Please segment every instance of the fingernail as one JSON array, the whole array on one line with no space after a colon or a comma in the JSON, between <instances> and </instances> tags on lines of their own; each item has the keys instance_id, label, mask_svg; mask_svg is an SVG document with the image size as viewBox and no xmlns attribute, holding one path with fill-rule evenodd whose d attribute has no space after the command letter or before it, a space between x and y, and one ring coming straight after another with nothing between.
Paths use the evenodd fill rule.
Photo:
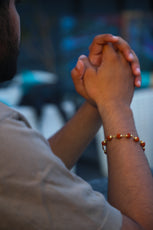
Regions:
<instances>
[{"instance_id":1,"label":"fingernail","mask_svg":"<svg viewBox=\"0 0 153 230\"><path fill-rule=\"evenodd\" d=\"M80 60L78 60L76 67L79 71L82 69L83 65L82 61Z\"/></svg>"},{"instance_id":2,"label":"fingernail","mask_svg":"<svg viewBox=\"0 0 153 230\"><path fill-rule=\"evenodd\" d=\"M138 86L136 87L141 87L141 81L139 79L136 84Z\"/></svg>"},{"instance_id":3,"label":"fingernail","mask_svg":"<svg viewBox=\"0 0 153 230\"><path fill-rule=\"evenodd\" d=\"M132 53L131 52L128 56L130 60L133 60L134 57Z\"/></svg>"},{"instance_id":4,"label":"fingernail","mask_svg":"<svg viewBox=\"0 0 153 230\"><path fill-rule=\"evenodd\" d=\"M113 35L112 37L114 40L118 40L118 37Z\"/></svg>"},{"instance_id":5,"label":"fingernail","mask_svg":"<svg viewBox=\"0 0 153 230\"><path fill-rule=\"evenodd\" d=\"M140 68L136 68L135 72L136 74L140 74L141 72Z\"/></svg>"},{"instance_id":6,"label":"fingernail","mask_svg":"<svg viewBox=\"0 0 153 230\"><path fill-rule=\"evenodd\" d=\"M78 59L82 59L86 58L86 55L81 55L81 57L80 55Z\"/></svg>"},{"instance_id":7,"label":"fingernail","mask_svg":"<svg viewBox=\"0 0 153 230\"><path fill-rule=\"evenodd\" d=\"M76 67L80 74L81 76L83 74L84 70L84 65L82 61L80 60L78 60Z\"/></svg>"}]
</instances>

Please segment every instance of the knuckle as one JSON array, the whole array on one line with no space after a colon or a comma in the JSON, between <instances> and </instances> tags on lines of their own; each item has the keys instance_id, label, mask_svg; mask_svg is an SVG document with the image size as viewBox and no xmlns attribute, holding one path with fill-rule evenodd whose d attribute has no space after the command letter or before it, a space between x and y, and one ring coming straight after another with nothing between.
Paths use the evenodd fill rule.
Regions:
<instances>
[{"instance_id":1,"label":"knuckle","mask_svg":"<svg viewBox=\"0 0 153 230\"><path fill-rule=\"evenodd\" d=\"M122 36L118 36L119 41L124 40L120 37Z\"/></svg>"},{"instance_id":2,"label":"knuckle","mask_svg":"<svg viewBox=\"0 0 153 230\"><path fill-rule=\"evenodd\" d=\"M92 47L92 43L90 46L89 44L88 50L91 51Z\"/></svg>"},{"instance_id":3,"label":"knuckle","mask_svg":"<svg viewBox=\"0 0 153 230\"><path fill-rule=\"evenodd\" d=\"M100 35L98 35L94 37L92 42L90 46L89 45L90 49L96 44L97 44L100 38Z\"/></svg>"},{"instance_id":4,"label":"knuckle","mask_svg":"<svg viewBox=\"0 0 153 230\"><path fill-rule=\"evenodd\" d=\"M74 67L71 71L71 76L73 79L74 75Z\"/></svg>"},{"instance_id":5,"label":"knuckle","mask_svg":"<svg viewBox=\"0 0 153 230\"><path fill-rule=\"evenodd\" d=\"M104 35L104 38L109 39L112 37L112 34L108 33Z\"/></svg>"},{"instance_id":6,"label":"knuckle","mask_svg":"<svg viewBox=\"0 0 153 230\"><path fill-rule=\"evenodd\" d=\"M134 58L134 62L137 62L139 65L139 60L137 56L133 50L132 51Z\"/></svg>"},{"instance_id":7,"label":"knuckle","mask_svg":"<svg viewBox=\"0 0 153 230\"><path fill-rule=\"evenodd\" d=\"M113 34L108 33L106 34L101 34L96 36L95 39L96 43L98 41L103 41L101 40L106 41L110 39L111 39L112 35Z\"/></svg>"},{"instance_id":8,"label":"knuckle","mask_svg":"<svg viewBox=\"0 0 153 230\"><path fill-rule=\"evenodd\" d=\"M100 35L98 35L93 38L93 43L97 43L96 42L98 39Z\"/></svg>"},{"instance_id":9,"label":"knuckle","mask_svg":"<svg viewBox=\"0 0 153 230\"><path fill-rule=\"evenodd\" d=\"M71 76L73 79L73 70L71 70Z\"/></svg>"},{"instance_id":10,"label":"knuckle","mask_svg":"<svg viewBox=\"0 0 153 230\"><path fill-rule=\"evenodd\" d=\"M71 70L71 75L72 79L75 79L76 78L76 74L77 72L76 67Z\"/></svg>"},{"instance_id":11,"label":"knuckle","mask_svg":"<svg viewBox=\"0 0 153 230\"><path fill-rule=\"evenodd\" d=\"M122 38L119 36L117 37L119 38L118 42L120 45L124 45L124 47L128 48L130 51L131 49L127 41L126 41Z\"/></svg>"}]
</instances>

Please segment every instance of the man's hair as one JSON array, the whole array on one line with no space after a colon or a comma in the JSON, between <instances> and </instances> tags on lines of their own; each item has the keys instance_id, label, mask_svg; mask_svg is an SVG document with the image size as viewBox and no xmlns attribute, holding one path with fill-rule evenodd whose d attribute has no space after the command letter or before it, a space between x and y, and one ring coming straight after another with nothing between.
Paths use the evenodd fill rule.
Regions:
<instances>
[{"instance_id":1,"label":"man's hair","mask_svg":"<svg viewBox=\"0 0 153 230\"><path fill-rule=\"evenodd\" d=\"M0 0L0 5L4 5L9 3L11 1L9 0Z\"/></svg>"},{"instance_id":2,"label":"man's hair","mask_svg":"<svg viewBox=\"0 0 153 230\"><path fill-rule=\"evenodd\" d=\"M2 19L5 18L6 14L7 10L8 11L10 0L0 0L0 19L4 20Z\"/></svg>"},{"instance_id":3,"label":"man's hair","mask_svg":"<svg viewBox=\"0 0 153 230\"><path fill-rule=\"evenodd\" d=\"M9 6L10 0L0 0L0 83L11 79L15 74L16 72L16 64L18 53L18 49L16 39L13 28L15 28L14 27L11 20L10 21Z\"/></svg>"},{"instance_id":4,"label":"man's hair","mask_svg":"<svg viewBox=\"0 0 153 230\"><path fill-rule=\"evenodd\" d=\"M10 0L0 0L0 42L2 39L1 40L2 36L5 36L5 32L8 28L7 27L8 22L7 24L8 20L8 12L9 4Z\"/></svg>"},{"instance_id":5,"label":"man's hair","mask_svg":"<svg viewBox=\"0 0 153 230\"><path fill-rule=\"evenodd\" d=\"M10 0L0 0L0 8L8 7L9 5Z\"/></svg>"}]
</instances>

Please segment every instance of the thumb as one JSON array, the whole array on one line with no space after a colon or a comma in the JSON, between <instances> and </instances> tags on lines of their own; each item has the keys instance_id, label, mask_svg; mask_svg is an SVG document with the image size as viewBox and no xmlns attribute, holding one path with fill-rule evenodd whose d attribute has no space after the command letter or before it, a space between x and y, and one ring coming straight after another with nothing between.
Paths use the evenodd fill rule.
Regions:
<instances>
[{"instance_id":1,"label":"thumb","mask_svg":"<svg viewBox=\"0 0 153 230\"><path fill-rule=\"evenodd\" d=\"M84 55L81 55L78 59L78 61L82 61L84 64L84 70L83 75L85 73L86 69L90 67L95 68L91 63L92 62L90 62L88 57ZM82 75L82 77L83 77L83 76Z\"/></svg>"},{"instance_id":2,"label":"thumb","mask_svg":"<svg viewBox=\"0 0 153 230\"><path fill-rule=\"evenodd\" d=\"M112 63L114 63L114 62L118 56L118 55L117 51L113 48L112 44L106 44L105 46L104 44L103 51L103 56L101 66L100 64L99 69L103 68L104 63L106 65L104 66L109 65Z\"/></svg>"},{"instance_id":3,"label":"thumb","mask_svg":"<svg viewBox=\"0 0 153 230\"><path fill-rule=\"evenodd\" d=\"M88 67L92 67L93 69L93 67L88 59L88 57L84 55L81 55L78 59L78 61L75 67L75 68L72 69L71 74L72 79L76 90L80 95L87 99L88 99L88 98L84 85L84 76Z\"/></svg>"},{"instance_id":4,"label":"thumb","mask_svg":"<svg viewBox=\"0 0 153 230\"><path fill-rule=\"evenodd\" d=\"M116 58L118 54L117 53L113 46L111 45L113 44L108 44L104 46L103 51L103 59L109 59L110 60Z\"/></svg>"},{"instance_id":5,"label":"thumb","mask_svg":"<svg viewBox=\"0 0 153 230\"><path fill-rule=\"evenodd\" d=\"M88 58L86 55L81 55L78 59L77 63L75 67L71 72L72 79L75 80L73 79L79 80L83 79L85 72L88 67L93 67Z\"/></svg>"},{"instance_id":6,"label":"thumb","mask_svg":"<svg viewBox=\"0 0 153 230\"><path fill-rule=\"evenodd\" d=\"M83 61L78 59L78 61L75 67L72 69L71 74L72 79L76 90L78 93L84 97L84 91L83 78L85 70L85 66Z\"/></svg>"}]
</instances>

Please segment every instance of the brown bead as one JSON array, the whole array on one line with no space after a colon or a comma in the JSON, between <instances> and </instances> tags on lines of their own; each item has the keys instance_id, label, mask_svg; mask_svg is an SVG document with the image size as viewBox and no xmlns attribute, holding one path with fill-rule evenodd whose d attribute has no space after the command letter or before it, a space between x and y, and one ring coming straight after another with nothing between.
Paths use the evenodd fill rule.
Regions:
<instances>
[{"instance_id":1,"label":"brown bead","mask_svg":"<svg viewBox=\"0 0 153 230\"><path fill-rule=\"evenodd\" d=\"M139 141L139 137L134 137L134 141L137 142Z\"/></svg>"},{"instance_id":2,"label":"brown bead","mask_svg":"<svg viewBox=\"0 0 153 230\"><path fill-rule=\"evenodd\" d=\"M127 139L131 138L131 134L129 133L127 133L126 136L126 138L129 138Z\"/></svg>"},{"instance_id":3,"label":"brown bead","mask_svg":"<svg viewBox=\"0 0 153 230\"><path fill-rule=\"evenodd\" d=\"M106 140L111 141L113 137L111 135L106 138L108 139Z\"/></svg>"},{"instance_id":4,"label":"brown bead","mask_svg":"<svg viewBox=\"0 0 153 230\"><path fill-rule=\"evenodd\" d=\"M122 138L122 134L117 134L116 137L117 139L121 139Z\"/></svg>"},{"instance_id":5,"label":"brown bead","mask_svg":"<svg viewBox=\"0 0 153 230\"><path fill-rule=\"evenodd\" d=\"M103 141L102 144L104 146L108 145L107 144L106 141Z\"/></svg>"},{"instance_id":6,"label":"brown bead","mask_svg":"<svg viewBox=\"0 0 153 230\"><path fill-rule=\"evenodd\" d=\"M145 147L145 142L141 141L140 144L142 147Z\"/></svg>"}]
</instances>

